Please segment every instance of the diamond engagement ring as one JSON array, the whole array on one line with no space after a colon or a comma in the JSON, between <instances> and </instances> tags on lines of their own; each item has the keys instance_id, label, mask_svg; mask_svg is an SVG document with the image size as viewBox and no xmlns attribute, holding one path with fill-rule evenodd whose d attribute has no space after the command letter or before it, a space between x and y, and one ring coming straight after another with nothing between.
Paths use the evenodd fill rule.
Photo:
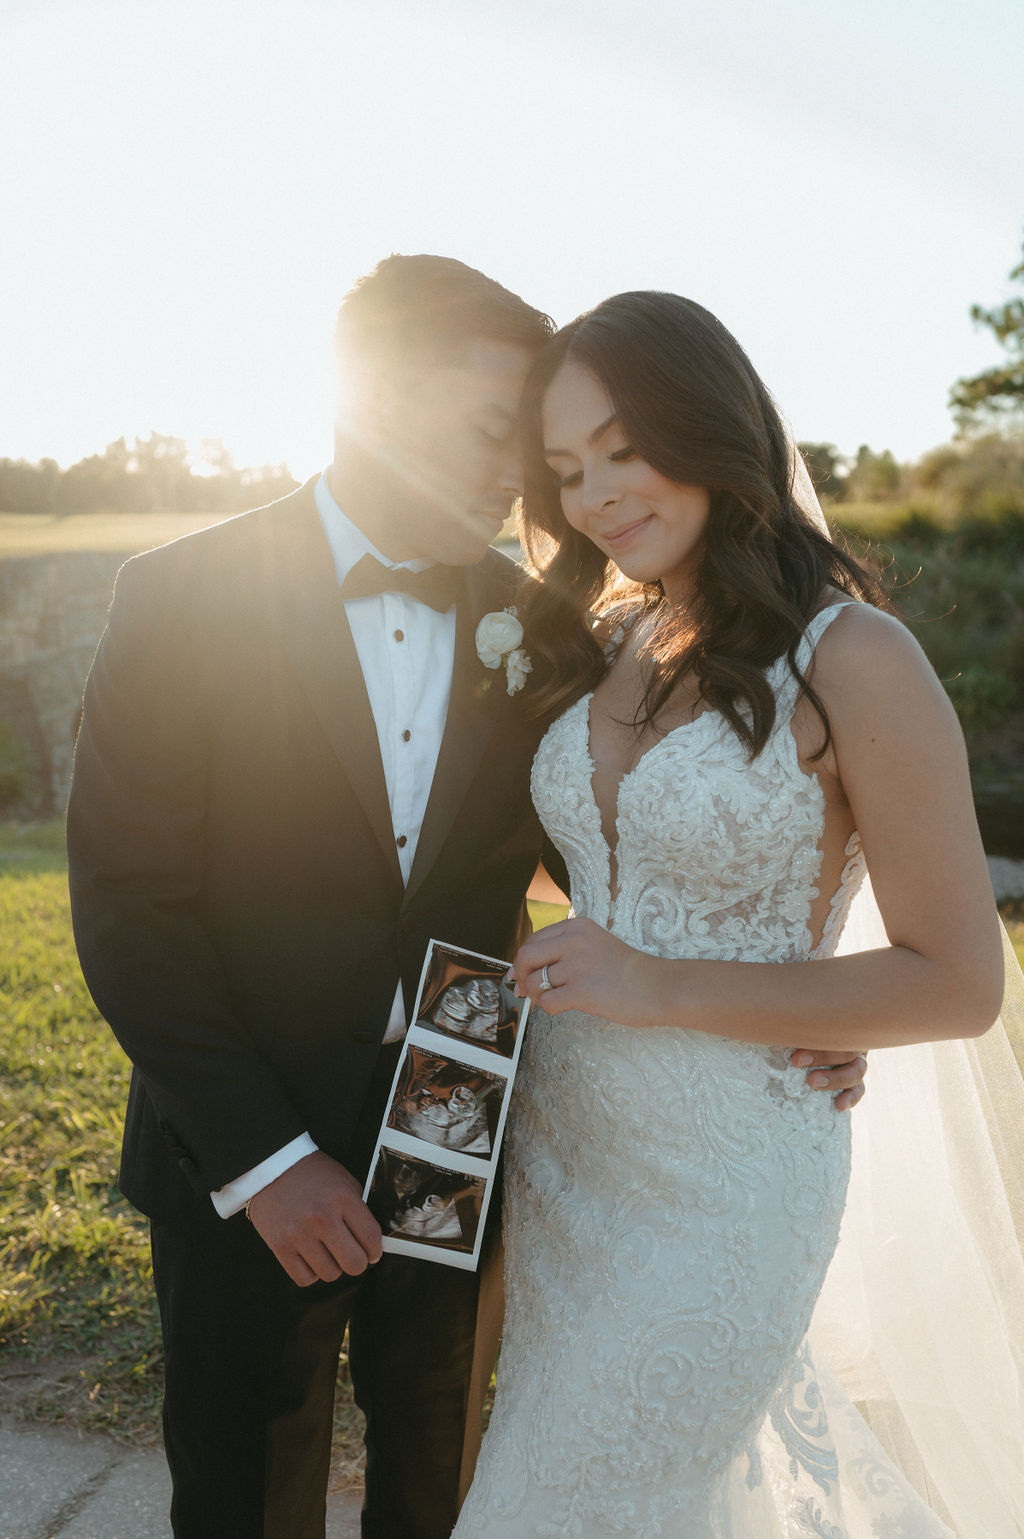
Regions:
<instances>
[{"instance_id":1,"label":"diamond engagement ring","mask_svg":"<svg viewBox=\"0 0 1024 1539\"><path fill-rule=\"evenodd\" d=\"M540 991L545 991L550 990L553 986L550 979L548 971L548 965L543 965L541 971Z\"/></svg>"}]
</instances>

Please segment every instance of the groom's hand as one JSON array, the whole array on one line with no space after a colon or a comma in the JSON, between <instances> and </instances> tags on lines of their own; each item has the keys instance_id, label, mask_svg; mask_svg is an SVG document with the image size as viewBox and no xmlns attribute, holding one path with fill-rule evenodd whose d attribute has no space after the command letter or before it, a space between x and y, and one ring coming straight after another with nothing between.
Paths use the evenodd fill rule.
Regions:
<instances>
[{"instance_id":1,"label":"groom's hand","mask_svg":"<svg viewBox=\"0 0 1024 1539\"><path fill-rule=\"evenodd\" d=\"M845 1111L856 1105L865 1093L864 1079L867 1071L867 1059L865 1055L844 1056L837 1063L835 1051L814 1051L807 1049L797 1049L790 1054L790 1061L793 1066L808 1069L807 1080L811 1088L828 1091L834 1095L836 1110Z\"/></svg>"},{"instance_id":2,"label":"groom's hand","mask_svg":"<svg viewBox=\"0 0 1024 1539\"><path fill-rule=\"evenodd\" d=\"M295 1284L306 1287L318 1280L333 1281L343 1274L357 1275L381 1258L381 1229L362 1200L360 1183L340 1164L321 1151L305 1156L250 1199L248 1218Z\"/></svg>"}]
</instances>

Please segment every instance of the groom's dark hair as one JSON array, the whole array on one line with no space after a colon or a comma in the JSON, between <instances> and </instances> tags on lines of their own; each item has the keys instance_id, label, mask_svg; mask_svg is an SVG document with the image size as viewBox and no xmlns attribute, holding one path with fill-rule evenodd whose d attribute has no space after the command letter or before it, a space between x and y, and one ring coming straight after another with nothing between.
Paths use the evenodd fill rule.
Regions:
<instances>
[{"instance_id":1,"label":"groom's dark hair","mask_svg":"<svg viewBox=\"0 0 1024 1539\"><path fill-rule=\"evenodd\" d=\"M338 366L348 361L379 367L442 363L455 358L466 344L481 338L516 343L536 352L553 335L553 320L492 279L456 259L424 254L409 255L391 254L357 282L341 304L334 327L334 356Z\"/></svg>"}]
</instances>

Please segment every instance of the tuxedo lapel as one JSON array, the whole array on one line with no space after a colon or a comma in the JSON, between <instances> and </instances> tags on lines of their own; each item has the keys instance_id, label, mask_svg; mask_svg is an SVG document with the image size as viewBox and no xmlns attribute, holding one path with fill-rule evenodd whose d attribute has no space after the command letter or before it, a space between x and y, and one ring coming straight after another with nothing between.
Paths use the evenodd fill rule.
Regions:
<instances>
[{"instance_id":1,"label":"tuxedo lapel","mask_svg":"<svg viewBox=\"0 0 1024 1539\"><path fill-rule=\"evenodd\" d=\"M327 543L312 495L311 484L301 489L288 516L275 520L273 566L269 574L274 593L274 617L284 650L334 750L343 765L354 792L380 844L391 875L400 888L401 878L377 731Z\"/></svg>"},{"instance_id":2,"label":"tuxedo lapel","mask_svg":"<svg viewBox=\"0 0 1024 1539\"><path fill-rule=\"evenodd\" d=\"M457 607L455 653L451 694L446 723L429 799L406 892L406 903L414 897L439 856L487 746L500 723L505 695L504 672L486 670L476 652L475 637L478 622L489 607L494 608L494 584L484 574L485 563L466 569Z\"/></svg>"}]
</instances>

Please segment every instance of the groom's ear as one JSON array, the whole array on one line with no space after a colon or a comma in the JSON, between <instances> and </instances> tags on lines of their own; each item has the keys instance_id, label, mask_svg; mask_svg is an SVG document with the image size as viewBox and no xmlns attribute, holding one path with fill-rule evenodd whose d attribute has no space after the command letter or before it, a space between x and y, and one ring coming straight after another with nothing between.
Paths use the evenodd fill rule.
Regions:
<instances>
[{"instance_id":1,"label":"groom's ear","mask_svg":"<svg viewBox=\"0 0 1024 1539\"><path fill-rule=\"evenodd\" d=\"M335 431L339 437L352 440L366 447L375 445L387 435L388 425L393 409L389 382L375 370L364 365L347 369L343 375L335 373L333 396L333 415Z\"/></svg>"},{"instance_id":2,"label":"groom's ear","mask_svg":"<svg viewBox=\"0 0 1024 1539\"><path fill-rule=\"evenodd\" d=\"M362 442L365 447L386 447L389 441L401 438L403 428L411 412L427 387L424 367L393 365L385 368L366 365L350 371L344 380L336 379L334 413L336 428Z\"/></svg>"},{"instance_id":3,"label":"groom's ear","mask_svg":"<svg viewBox=\"0 0 1024 1539\"><path fill-rule=\"evenodd\" d=\"M413 446L419 454L432 452L436 438L436 411L440 382L437 377L438 366L431 361L423 360L387 369L369 381L361 405L361 426L366 437L386 456L389 447L397 451L403 446Z\"/></svg>"}]
</instances>

